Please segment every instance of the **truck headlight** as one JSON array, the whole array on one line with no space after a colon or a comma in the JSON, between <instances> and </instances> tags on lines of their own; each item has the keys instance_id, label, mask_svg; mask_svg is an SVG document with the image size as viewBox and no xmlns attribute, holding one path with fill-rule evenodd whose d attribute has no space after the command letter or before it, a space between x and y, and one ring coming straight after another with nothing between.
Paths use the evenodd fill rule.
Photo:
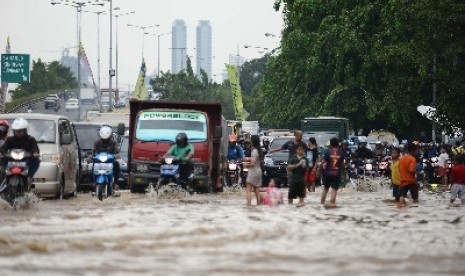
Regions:
<instances>
[{"instance_id":1,"label":"truck headlight","mask_svg":"<svg viewBox=\"0 0 465 276\"><path fill-rule=\"evenodd\" d=\"M265 155L264 162L266 165L273 165L274 163L273 164L273 159L270 157L266 157Z\"/></svg>"}]
</instances>

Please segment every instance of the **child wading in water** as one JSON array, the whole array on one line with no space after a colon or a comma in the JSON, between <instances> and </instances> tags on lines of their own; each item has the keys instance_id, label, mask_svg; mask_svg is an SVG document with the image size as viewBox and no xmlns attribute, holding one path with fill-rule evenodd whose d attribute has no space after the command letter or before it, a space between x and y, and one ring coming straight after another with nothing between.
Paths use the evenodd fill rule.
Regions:
<instances>
[{"instance_id":1,"label":"child wading in water","mask_svg":"<svg viewBox=\"0 0 465 276\"><path fill-rule=\"evenodd\" d=\"M325 166L323 182L324 187L321 199L321 204L325 204L327 193L331 187L331 193L330 206L336 206L336 200L337 192L339 188L341 180L342 166L344 157L339 147L339 140L336 136L330 139L330 146L329 150L325 153L323 163L324 168Z\"/></svg>"},{"instance_id":2,"label":"child wading in water","mask_svg":"<svg viewBox=\"0 0 465 276\"><path fill-rule=\"evenodd\" d=\"M465 204L465 174L464 155L460 154L456 156L455 160L455 164L451 172L451 181L452 185L451 192L450 203L453 204L455 200L458 196L461 201L462 204Z\"/></svg>"},{"instance_id":3,"label":"child wading in water","mask_svg":"<svg viewBox=\"0 0 465 276\"><path fill-rule=\"evenodd\" d=\"M291 159L287 167L290 172L291 170L292 176L289 189L288 200L288 204L293 204L293 199L299 197L299 203L297 206L299 207L304 205L304 200L306 193L305 181L304 177L309 164L307 158L304 154L305 150L303 145L298 145L296 150L296 154Z\"/></svg>"},{"instance_id":4,"label":"child wading in water","mask_svg":"<svg viewBox=\"0 0 465 276\"><path fill-rule=\"evenodd\" d=\"M391 179L393 190L393 198L394 196L396 202L399 202L400 196L400 187L399 189L400 181L399 161L400 159L400 152L399 148L394 147L391 152L392 156L391 173Z\"/></svg>"},{"instance_id":5,"label":"child wading in water","mask_svg":"<svg viewBox=\"0 0 465 276\"><path fill-rule=\"evenodd\" d=\"M267 187L261 189L263 201L263 205L264 204L271 206L275 206L278 205L283 204L283 196L281 192L277 187L277 180L273 178L269 182Z\"/></svg>"}]
</instances>

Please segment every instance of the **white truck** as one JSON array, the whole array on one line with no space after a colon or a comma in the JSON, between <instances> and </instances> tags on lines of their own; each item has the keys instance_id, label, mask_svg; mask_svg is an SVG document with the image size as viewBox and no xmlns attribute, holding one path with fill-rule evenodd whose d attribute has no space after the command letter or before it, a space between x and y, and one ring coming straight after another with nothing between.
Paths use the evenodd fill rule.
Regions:
<instances>
[{"instance_id":1,"label":"white truck","mask_svg":"<svg viewBox=\"0 0 465 276\"><path fill-rule=\"evenodd\" d=\"M81 100L80 104L85 105L91 105L95 104L96 94L95 88L81 88L80 98Z\"/></svg>"}]
</instances>

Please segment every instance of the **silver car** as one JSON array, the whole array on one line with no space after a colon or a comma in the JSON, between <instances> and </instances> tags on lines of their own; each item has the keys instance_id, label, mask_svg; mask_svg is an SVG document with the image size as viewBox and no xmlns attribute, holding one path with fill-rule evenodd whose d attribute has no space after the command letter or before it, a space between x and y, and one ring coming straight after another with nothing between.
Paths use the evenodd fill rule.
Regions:
<instances>
[{"instance_id":1,"label":"silver car","mask_svg":"<svg viewBox=\"0 0 465 276\"><path fill-rule=\"evenodd\" d=\"M73 128L68 118L64 116L58 115L23 113L25 114L2 114L0 117L7 120L10 124L17 118L24 118L29 122L28 133L37 140L40 151L41 164L33 179L32 187L37 194L44 197L55 197L62 198L67 195L77 196L77 182L79 178L78 161L78 149Z\"/></svg>"}]
</instances>

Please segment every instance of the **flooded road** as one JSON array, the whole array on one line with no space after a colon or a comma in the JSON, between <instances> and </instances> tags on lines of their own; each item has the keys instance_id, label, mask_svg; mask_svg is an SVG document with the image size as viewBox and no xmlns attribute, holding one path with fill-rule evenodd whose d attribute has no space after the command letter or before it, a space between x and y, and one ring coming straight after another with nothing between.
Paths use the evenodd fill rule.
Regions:
<instances>
[{"instance_id":1,"label":"flooded road","mask_svg":"<svg viewBox=\"0 0 465 276\"><path fill-rule=\"evenodd\" d=\"M245 208L245 195L241 192L193 196L183 200L176 199L162 200L151 194L142 195L123 192L121 198L111 198L100 202L89 194L79 194L78 199L40 201L27 210L12 211L4 205L0 205L0 275L171 275L175 274L204 275L308 275L313 272L319 275L392 275L465 274L465 238L464 207L448 207L448 194L421 194L419 207L400 209L382 200L390 198L390 191L386 190L374 193L363 193L348 189L338 196L339 208L327 209L319 204L320 189L306 197L306 206L299 208L287 205L276 207L265 206Z\"/></svg>"}]
</instances>

